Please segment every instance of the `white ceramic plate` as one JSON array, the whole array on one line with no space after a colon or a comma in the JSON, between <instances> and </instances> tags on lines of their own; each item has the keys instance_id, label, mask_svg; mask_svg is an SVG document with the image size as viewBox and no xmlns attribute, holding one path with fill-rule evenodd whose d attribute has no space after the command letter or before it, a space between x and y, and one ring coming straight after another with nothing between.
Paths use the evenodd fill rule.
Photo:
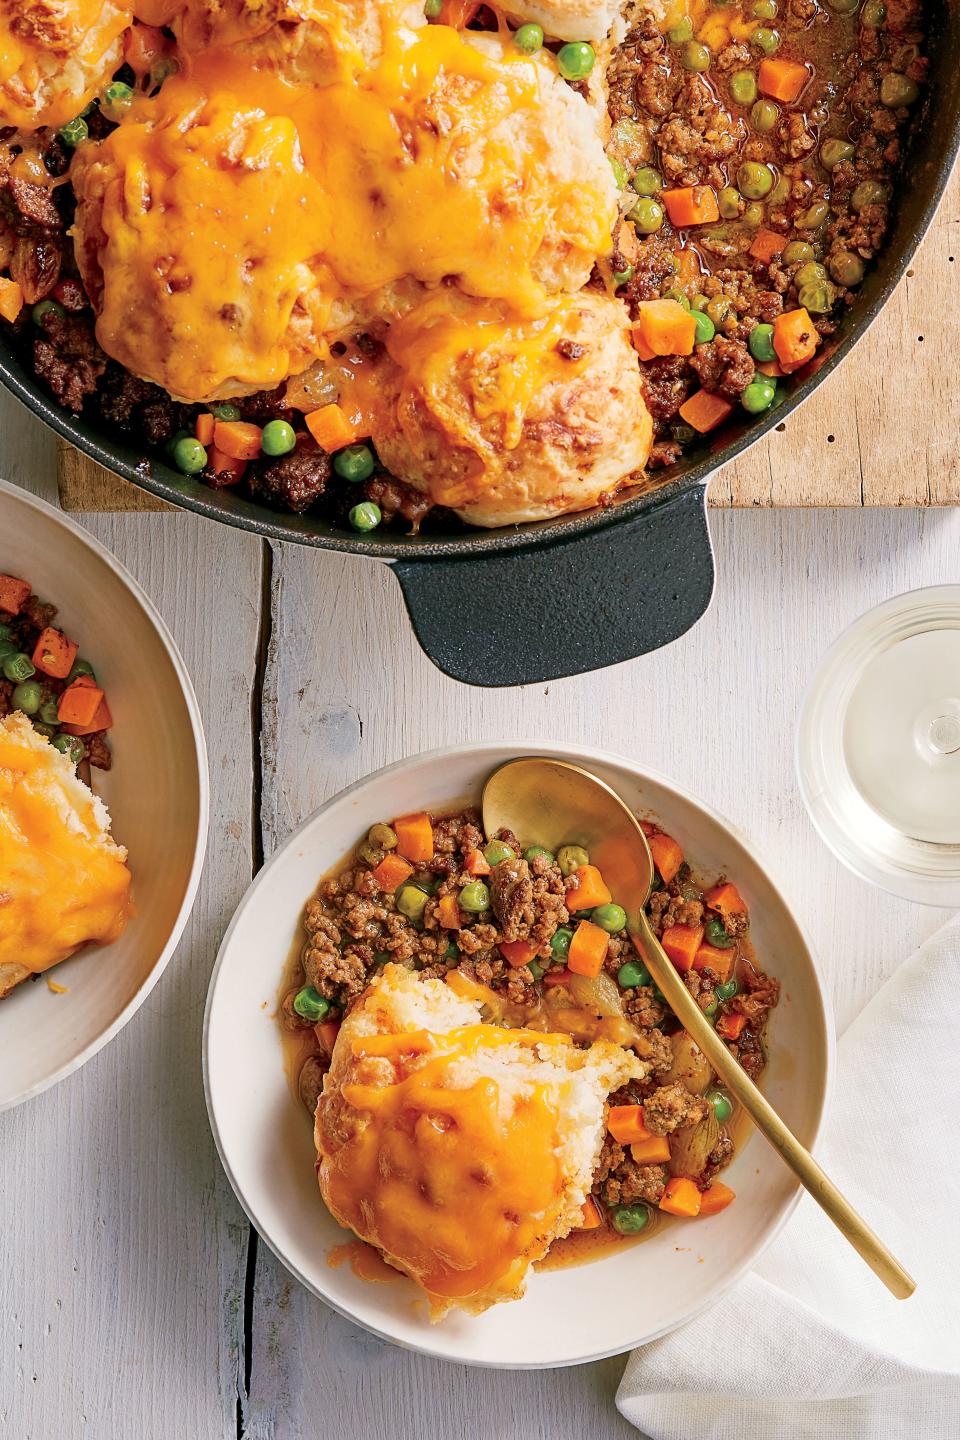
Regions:
<instances>
[{"instance_id":1,"label":"white ceramic plate","mask_svg":"<svg viewBox=\"0 0 960 1440\"><path fill-rule=\"evenodd\" d=\"M466 1363L504 1367L560 1366L622 1352L678 1326L714 1300L752 1263L793 1210L799 1187L760 1136L753 1135L724 1175L738 1194L729 1210L703 1221L665 1225L639 1245L585 1265L534 1274L522 1301L498 1305L478 1318L452 1316L431 1327L410 1281L374 1285L327 1263L328 1250L348 1238L323 1207L315 1181L312 1126L301 1106L292 1097L282 1065L280 1035L274 1015L280 976L298 934L300 911L321 877L347 853L372 823L419 808L441 811L478 798L483 780L493 768L517 754L535 753L573 759L608 781L634 808L657 815L705 875L727 871L750 903L753 938L761 964L782 981L782 1001L771 1017L765 1092L805 1145L814 1143L823 1112L832 1047L832 1027L817 970L806 941L782 896L750 849L721 818L666 779L602 752L537 745L484 744L418 755L367 778L328 802L293 834L251 885L225 936L211 982L205 1022L204 1073L209 1115L222 1160L244 1209L277 1256L312 1292L375 1334L416 1350Z\"/></svg>"},{"instance_id":2,"label":"white ceramic plate","mask_svg":"<svg viewBox=\"0 0 960 1440\"><path fill-rule=\"evenodd\" d=\"M0 1111L24 1101L76 1070L118 1032L149 994L175 949L192 906L203 862L208 820L208 778L202 724L190 679L165 624L133 578L105 549L61 513L0 480L0 573L12 573L29 581L35 593L59 607L55 623L77 640L106 686L115 726L109 734L114 766L109 772L93 771L93 785L111 811L114 837L128 847L136 912L120 940L106 947L87 947L49 973L68 993L52 994L42 977L22 983L0 1005Z\"/></svg>"}]
</instances>

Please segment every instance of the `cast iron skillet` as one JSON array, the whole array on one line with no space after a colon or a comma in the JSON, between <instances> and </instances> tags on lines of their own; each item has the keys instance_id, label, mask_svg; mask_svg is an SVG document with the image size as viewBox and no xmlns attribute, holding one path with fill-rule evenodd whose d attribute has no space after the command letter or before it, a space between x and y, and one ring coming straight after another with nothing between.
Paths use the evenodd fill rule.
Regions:
<instances>
[{"instance_id":1,"label":"cast iron skillet","mask_svg":"<svg viewBox=\"0 0 960 1440\"><path fill-rule=\"evenodd\" d=\"M780 405L761 421L732 427L669 470L657 488L627 492L610 507L519 527L442 536L349 535L314 517L277 513L224 490L216 491L143 455L98 425L69 415L52 401L6 345L0 343L0 381L66 440L106 467L168 502L270 538L364 555L393 564L419 642L433 662L455 679L481 686L507 686L578 674L639 656L679 638L701 617L711 600L715 575L705 509L706 486L712 473L782 421L833 371L876 317L907 268L933 216L960 144L960 27L951 23L946 5L940 0L929 8L927 24L931 72L927 103L917 119L899 189L898 214L879 264L869 274L850 318Z\"/></svg>"}]
</instances>

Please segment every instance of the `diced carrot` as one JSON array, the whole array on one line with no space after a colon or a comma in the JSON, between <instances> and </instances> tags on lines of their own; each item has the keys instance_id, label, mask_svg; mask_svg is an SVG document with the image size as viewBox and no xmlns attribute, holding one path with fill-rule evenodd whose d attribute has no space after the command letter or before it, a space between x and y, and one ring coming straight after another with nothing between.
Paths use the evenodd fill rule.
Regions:
<instances>
[{"instance_id":1,"label":"diced carrot","mask_svg":"<svg viewBox=\"0 0 960 1440\"><path fill-rule=\"evenodd\" d=\"M465 29L480 9L480 0L443 0L439 18L439 23L458 29Z\"/></svg>"},{"instance_id":2,"label":"diced carrot","mask_svg":"<svg viewBox=\"0 0 960 1440\"><path fill-rule=\"evenodd\" d=\"M676 265L675 276L678 284L682 286L697 284L703 272L699 254L693 246L683 246L672 252Z\"/></svg>"},{"instance_id":3,"label":"diced carrot","mask_svg":"<svg viewBox=\"0 0 960 1440\"><path fill-rule=\"evenodd\" d=\"M437 914L441 927L448 929L460 929L462 925L462 918L456 896L452 895L445 895L438 900Z\"/></svg>"},{"instance_id":4,"label":"diced carrot","mask_svg":"<svg viewBox=\"0 0 960 1440\"><path fill-rule=\"evenodd\" d=\"M649 846L654 863L665 883L669 884L675 877L683 862L683 852L678 843L668 835L660 833L648 836Z\"/></svg>"},{"instance_id":5,"label":"diced carrot","mask_svg":"<svg viewBox=\"0 0 960 1440\"><path fill-rule=\"evenodd\" d=\"M740 1036L746 1024L746 1016L739 1012L733 1012L719 1016L716 1025L716 1033L724 1039L730 1041L736 1041Z\"/></svg>"},{"instance_id":6,"label":"diced carrot","mask_svg":"<svg viewBox=\"0 0 960 1440\"><path fill-rule=\"evenodd\" d=\"M778 378L782 377L784 373L778 362L774 361L755 362L755 369L762 374L772 378Z\"/></svg>"},{"instance_id":7,"label":"diced carrot","mask_svg":"<svg viewBox=\"0 0 960 1440\"><path fill-rule=\"evenodd\" d=\"M757 233L751 245L749 253L756 260L767 263L784 250L788 242L787 237L771 230L760 228Z\"/></svg>"},{"instance_id":8,"label":"diced carrot","mask_svg":"<svg viewBox=\"0 0 960 1440\"><path fill-rule=\"evenodd\" d=\"M340 450L361 438L345 412L338 404L329 404L306 415L305 422L311 434L321 448L330 453Z\"/></svg>"},{"instance_id":9,"label":"diced carrot","mask_svg":"<svg viewBox=\"0 0 960 1440\"><path fill-rule=\"evenodd\" d=\"M730 882L725 882L710 889L704 896L704 902L709 908L714 909L723 915L743 914L747 912L747 906L735 885Z\"/></svg>"},{"instance_id":10,"label":"diced carrot","mask_svg":"<svg viewBox=\"0 0 960 1440\"><path fill-rule=\"evenodd\" d=\"M392 824L397 836L397 853L415 864L423 864L432 858L434 845L432 827L430 816L425 812L419 812L397 818Z\"/></svg>"},{"instance_id":11,"label":"diced carrot","mask_svg":"<svg viewBox=\"0 0 960 1440\"><path fill-rule=\"evenodd\" d=\"M316 1037L328 1054L332 1053L341 1025L340 1021L323 1021L313 1026Z\"/></svg>"},{"instance_id":12,"label":"diced carrot","mask_svg":"<svg viewBox=\"0 0 960 1440\"><path fill-rule=\"evenodd\" d=\"M384 857L372 872L373 878L381 890L390 892L394 891L410 877L414 867L397 854L391 852Z\"/></svg>"},{"instance_id":13,"label":"diced carrot","mask_svg":"<svg viewBox=\"0 0 960 1440\"><path fill-rule=\"evenodd\" d=\"M692 1179L681 1177L671 1177L659 1202L659 1208L673 1215L685 1217L694 1217L699 1214L701 1206L701 1193Z\"/></svg>"},{"instance_id":14,"label":"diced carrot","mask_svg":"<svg viewBox=\"0 0 960 1440\"><path fill-rule=\"evenodd\" d=\"M536 956L536 947L526 940L519 940L512 942L503 942L499 944L498 948L511 967L518 968L528 964Z\"/></svg>"},{"instance_id":15,"label":"diced carrot","mask_svg":"<svg viewBox=\"0 0 960 1440\"><path fill-rule=\"evenodd\" d=\"M61 693L58 703L58 719L62 722L76 726L90 726L103 698L103 692L99 687L81 684L74 682Z\"/></svg>"},{"instance_id":16,"label":"diced carrot","mask_svg":"<svg viewBox=\"0 0 960 1440\"><path fill-rule=\"evenodd\" d=\"M820 338L806 309L801 307L778 315L773 322L773 345L784 373L792 373L812 358L816 351Z\"/></svg>"},{"instance_id":17,"label":"diced carrot","mask_svg":"<svg viewBox=\"0 0 960 1440\"><path fill-rule=\"evenodd\" d=\"M227 456L237 460L248 460L257 458L261 451L262 428L252 422L215 420L213 437L216 448Z\"/></svg>"},{"instance_id":18,"label":"diced carrot","mask_svg":"<svg viewBox=\"0 0 960 1440\"><path fill-rule=\"evenodd\" d=\"M68 676L78 651L78 645L67 639L61 631L47 626L39 635L32 657L32 662L38 670L50 677L64 679Z\"/></svg>"},{"instance_id":19,"label":"diced carrot","mask_svg":"<svg viewBox=\"0 0 960 1440\"><path fill-rule=\"evenodd\" d=\"M588 1196L583 1205L581 1212L581 1222L578 1228L584 1230L599 1228L603 1223L596 1203L592 1196Z\"/></svg>"},{"instance_id":20,"label":"diced carrot","mask_svg":"<svg viewBox=\"0 0 960 1440\"><path fill-rule=\"evenodd\" d=\"M709 968L722 982L729 978L736 952L734 947L722 948L703 943L699 948L693 960L693 969L699 971Z\"/></svg>"},{"instance_id":21,"label":"diced carrot","mask_svg":"<svg viewBox=\"0 0 960 1440\"><path fill-rule=\"evenodd\" d=\"M719 208L714 190L708 186L701 185L672 189L663 191L660 198L666 210L671 223L676 228L680 228L710 223L719 219Z\"/></svg>"},{"instance_id":22,"label":"diced carrot","mask_svg":"<svg viewBox=\"0 0 960 1440\"><path fill-rule=\"evenodd\" d=\"M787 104L791 103L797 99L811 78L811 71L806 65L779 57L762 59L758 69L757 84L761 93Z\"/></svg>"},{"instance_id":23,"label":"diced carrot","mask_svg":"<svg viewBox=\"0 0 960 1440\"><path fill-rule=\"evenodd\" d=\"M643 1107L638 1104L610 1106L607 1117L607 1130L618 1143L625 1145L642 1142L651 1138L651 1133L645 1128Z\"/></svg>"},{"instance_id":24,"label":"diced carrot","mask_svg":"<svg viewBox=\"0 0 960 1440\"><path fill-rule=\"evenodd\" d=\"M714 1180L707 1190L701 1192L701 1201L699 1213L701 1217L719 1213L730 1205L736 1197L732 1189L721 1182Z\"/></svg>"},{"instance_id":25,"label":"diced carrot","mask_svg":"<svg viewBox=\"0 0 960 1440\"><path fill-rule=\"evenodd\" d=\"M472 850L467 853L464 862L464 869L471 875L475 877L485 876L491 874L491 868L481 850Z\"/></svg>"},{"instance_id":26,"label":"diced carrot","mask_svg":"<svg viewBox=\"0 0 960 1440\"><path fill-rule=\"evenodd\" d=\"M165 50L167 42L162 30L150 25L136 23L128 29L124 38L124 59L139 76L149 72L158 56Z\"/></svg>"},{"instance_id":27,"label":"diced carrot","mask_svg":"<svg viewBox=\"0 0 960 1440\"><path fill-rule=\"evenodd\" d=\"M674 925L663 931L661 941L664 950L679 971L684 973L690 970L702 943L704 930L702 926Z\"/></svg>"},{"instance_id":28,"label":"diced carrot","mask_svg":"<svg viewBox=\"0 0 960 1440\"><path fill-rule=\"evenodd\" d=\"M683 420L700 433L707 433L726 420L733 410L732 404L718 395L701 387L679 407L678 412Z\"/></svg>"},{"instance_id":29,"label":"diced carrot","mask_svg":"<svg viewBox=\"0 0 960 1440\"><path fill-rule=\"evenodd\" d=\"M213 445L208 449L208 469L213 472L219 486L224 487L237 483L243 478L247 465L246 460L236 458L227 454Z\"/></svg>"},{"instance_id":30,"label":"diced carrot","mask_svg":"<svg viewBox=\"0 0 960 1440\"><path fill-rule=\"evenodd\" d=\"M19 283L3 276L0 280L0 316L11 323L16 320L23 306L24 300L22 288Z\"/></svg>"},{"instance_id":31,"label":"diced carrot","mask_svg":"<svg viewBox=\"0 0 960 1440\"><path fill-rule=\"evenodd\" d=\"M17 615L31 593L31 588L29 583L16 577L4 574L0 576L0 610L8 614Z\"/></svg>"},{"instance_id":32,"label":"diced carrot","mask_svg":"<svg viewBox=\"0 0 960 1440\"><path fill-rule=\"evenodd\" d=\"M197 416L195 427L195 435L197 440L206 447L210 447L214 441L215 418L211 412L203 412Z\"/></svg>"},{"instance_id":33,"label":"diced carrot","mask_svg":"<svg viewBox=\"0 0 960 1440\"><path fill-rule=\"evenodd\" d=\"M105 696L100 702L89 724L84 725L66 724L61 724L60 728L68 734L81 737L110 729L114 723Z\"/></svg>"},{"instance_id":34,"label":"diced carrot","mask_svg":"<svg viewBox=\"0 0 960 1440\"><path fill-rule=\"evenodd\" d=\"M659 356L692 354L696 335L696 321L694 315L674 299L663 298L638 302L636 319L632 329L633 344L642 360L651 360Z\"/></svg>"},{"instance_id":35,"label":"diced carrot","mask_svg":"<svg viewBox=\"0 0 960 1440\"><path fill-rule=\"evenodd\" d=\"M599 905L610 903L612 896L596 866L588 864L579 867L570 878L575 883L566 890L565 903L571 912L593 908Z\"/></svg>"},{"instance_id":36,"label":"diced carrot","mask_svg":"<svg viewBox=\"0 0 960 1440\"><path fill-rule=\"evenodd\" d=\"M570 983L571 975L570 969L565 969L561 971L552 970L546 973L543 978L543 984L545 988L551 989L560 986L565 986Z\"/></svg>"},{"instance_id":37,"label":"diced carrot","mask_svg":"<svg viewBox=\"0 0 960 1440\"><path fill-rule=\"evenodd\" d=\"M668 1162L670 1158L669 1144L665 1136L652 1136L647 1140L636 1142L630 1145L631 1157L639 1164L652 1164Z\"/></svg>"},{"instance_id":38,"label":"diced carrot","mask_svg":"<svg viewBox=\"0 0 960 1440\"><path fill-rule=\"evenodd\" d=\"M610 937L606 931L588 921L581 921L570 942L567 959L568 968L574 973L594 978L600 973L606 956Z\"/></svg>"}]
</instances>

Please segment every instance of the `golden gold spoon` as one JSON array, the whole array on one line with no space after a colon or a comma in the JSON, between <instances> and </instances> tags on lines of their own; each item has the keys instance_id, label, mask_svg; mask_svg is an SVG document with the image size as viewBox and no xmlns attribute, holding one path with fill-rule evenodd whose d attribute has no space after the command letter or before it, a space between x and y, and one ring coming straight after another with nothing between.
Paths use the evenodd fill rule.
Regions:
<instances>
[{"instance_id":1,"label":"golden gold spoon","mask_svg":"<svg viewBox=\"0 0 960 1440\"><path fill-rule=\"evenodd\" d=\"M539 845L554 851L567 842L585 846L617 901L627 912L627 928L633 942L674 1013L724 1083L799 1180L868 1265L897 1298L908 1298L916 1284L782 1121L712 1028L651 930L645 911L655 870L648 842L636 818L612 788L575 764L533 756L508 762L490 776L484 788L482 806L484 827L488 836L505 827L522 839L524 846Z\"/></svg>"}]
</instances>

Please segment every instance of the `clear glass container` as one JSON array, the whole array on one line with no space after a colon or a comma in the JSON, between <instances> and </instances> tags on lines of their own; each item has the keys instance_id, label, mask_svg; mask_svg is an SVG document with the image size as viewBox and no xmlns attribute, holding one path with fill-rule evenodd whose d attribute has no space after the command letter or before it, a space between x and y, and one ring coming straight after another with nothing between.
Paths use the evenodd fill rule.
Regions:
<instances>
[{"instance_id":1,"label":"clear glass container","mask_svg":"<svg viewBox=\"0 0 960 1440\"><path fill-rule=\"evenodd\" d=\"M816 828L837 857L859 876L894 894L923 903L960 907L960 585L943 585L905 593L879 605L855 621L828 650L809 687L800 716L797 741L797 771L802 796Z\"/></svg>"}]
</instances>

